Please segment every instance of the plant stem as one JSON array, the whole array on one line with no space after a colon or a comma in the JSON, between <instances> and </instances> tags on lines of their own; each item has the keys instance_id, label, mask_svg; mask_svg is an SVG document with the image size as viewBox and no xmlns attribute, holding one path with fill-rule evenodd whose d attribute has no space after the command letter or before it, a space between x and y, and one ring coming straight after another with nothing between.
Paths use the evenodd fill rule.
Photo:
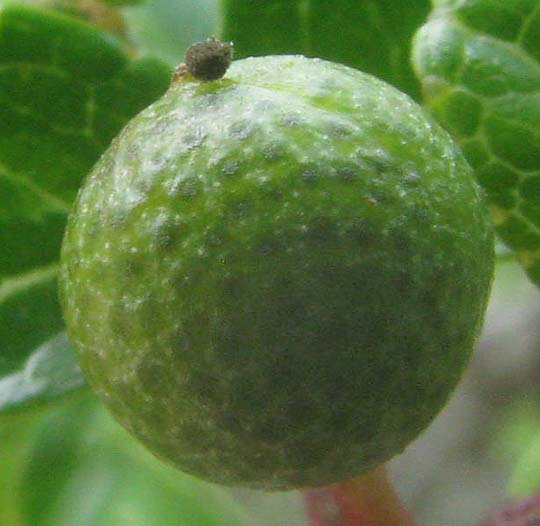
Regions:
<instances>
[{"instance_id":1,"label":"plant stem","mask_svg":"<svg viewBox=\"0 0 540 526\"><path fill-rule=\"evenodd\" d=\"M388 478L387 471L383 465L367 474L351 480L345 481L323 488L305 490L305 502L309 526L414 526L414 519L401 502Z\"/></svg>"}]
</instances>

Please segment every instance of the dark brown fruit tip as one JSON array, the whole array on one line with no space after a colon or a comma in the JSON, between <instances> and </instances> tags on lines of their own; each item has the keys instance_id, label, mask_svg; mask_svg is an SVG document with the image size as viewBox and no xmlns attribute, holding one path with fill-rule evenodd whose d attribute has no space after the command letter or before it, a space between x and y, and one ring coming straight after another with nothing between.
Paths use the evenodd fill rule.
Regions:
<instances>
[{"instance_id":1,"label":"dark brown fruit tip","mask_svg":"<svg viewBox=\"0 0 540 526\"><path fill-rule=\"evenodd\" d=\"M233 54L233 47L232 43L222 42L212 37L203 42L199 42L194 44L187 50L185 58L185 68L191 75L197 79L207 81L216 80L223 77L231 62Z\"/></svg>"}]
</instances>

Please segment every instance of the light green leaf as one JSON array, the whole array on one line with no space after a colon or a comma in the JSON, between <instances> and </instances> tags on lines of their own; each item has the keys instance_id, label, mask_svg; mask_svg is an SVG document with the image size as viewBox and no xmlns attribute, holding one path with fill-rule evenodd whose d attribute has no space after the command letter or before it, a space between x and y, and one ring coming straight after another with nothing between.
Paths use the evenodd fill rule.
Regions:
<instances>
[{"instance_id":1,"label":"light green leaf","mask_svg":"<svg viewBox=\"0 0 540 526\"><path fill-rule=\"evenodd\" d=\"M132 526L241 526L248 524L239 505L221 488L197 480L163 464L140 447L105 411L95 398L87 397L51 412L42 422L34 437L34 444L23 467L18 496L24 526L115 526L127 524Z\"/></svg>"},{"instance_id":2,"label":"light green leaf","mask_svg":"<svg viewBox=\"0 0 540 526\"><path fill-rule=\"evenodd\" d=\"M75 352L68 340L66 334L62 332L43 344L29 356L26 362L20 370L0 378L0 413L7 413L18 411L24 407L54 400L65 394L83 387L85 383L77 361Z\"/></svg>"},{"instance_id":3,"label":"light green leaf","mask_svg":"<svg viewBox=\"0 0 540 526\"><path fill-rule=\"evenodd\" d=\"M475 169L480 183L486 191L497 231L501 239L512 249L534 283L540 286L540 129L538 125L540 121L540 0L438 0L428 22L420 30L415 38L413 61L422 83L425 102L437 119L447 127L461 145L469 161Z\"/></svg>"},{"instance_id":4,"label":"light green leaf","mask_svg":"<svg viewBox=\"0 0 540 526\"><path fill-rule=\"evenodd\" d=\"M296 53L322 58L345 64L375 75L417 98L420 93L409 60L412 35L420 24L424 22L430 7L429 0L336 0L331 2L319 0L221 0L223 19L222 38L234 41L236 56Z\"/></svg>"},{"instance_id":5,"label":"light green leaf","mask_svg":"<svg viewBox=\"0 0 540 526\"><path fill-rule=\"evenodd\" d=\"M148 0L140 6L125 9L124 12L128 25L131 39L135 42L138 48L159 58L173 67L182 63L186 49L193 43L204 40L217 32L218 16L218 9L217 0Z\"/></svg>"},{"instance_id":6,"label":"light green leaf","mask_svg":"<svg viewBox=\"0 0 540 526\"><path fill-rule=\"evenodd\" d=\"M13 380L28 363L29 357L42 345L64 329L57 297L56 274L60 246L67 215L81 181L112 139L131 117L158 97L168 86L169 68L152 59L130 60L120 43L108 34L82 22L59 13L18 5L10 5L0 9L0 376L11 378L10 402L0 406L0 410L14 406L14 400L26 400L28 393L13 391L18 383ZM69 355L62 347L52 346L50 350L61 348L59 361Z\"/></svg>"},{"instance_id":7,"label":"light green leaf","mask_svg":"<svg viewBox=\"0 0 540 526\"><path fill-rule=\"evenodd\" d=\"M515 496L527 496L540 490L540 434L533 438L532 443L525 453L521 457L516 464L508 484L508 494Z\"/></svg>"}]
</instances>

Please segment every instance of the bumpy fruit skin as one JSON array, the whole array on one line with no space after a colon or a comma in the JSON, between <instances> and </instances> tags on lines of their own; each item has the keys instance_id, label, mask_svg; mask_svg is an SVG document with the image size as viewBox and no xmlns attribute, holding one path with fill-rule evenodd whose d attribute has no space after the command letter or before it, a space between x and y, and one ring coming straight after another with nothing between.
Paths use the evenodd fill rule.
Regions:
<instances>
[{"instance_id":1,"label":"bumpy fruit skin","mask_svg":"<svg viewBox=\"0 0 540 526\"><path fill-rule=\"evenodd\" d=\"M429 423L449 398L469 357L485 311L493 271L493 238L482 195L466 162L450 138L407 97L372 76L332 63L294 55L237 60L223 79L211 82L192 81L175 83L162 98L131 121L94 168L78 197L66 234L62 252L61 293L69 334L78 348L86 376L116 418L158 456L194 475L220 483L272 490L321 485L357 475L401 452Z\"/></svg>"}]
</instances>

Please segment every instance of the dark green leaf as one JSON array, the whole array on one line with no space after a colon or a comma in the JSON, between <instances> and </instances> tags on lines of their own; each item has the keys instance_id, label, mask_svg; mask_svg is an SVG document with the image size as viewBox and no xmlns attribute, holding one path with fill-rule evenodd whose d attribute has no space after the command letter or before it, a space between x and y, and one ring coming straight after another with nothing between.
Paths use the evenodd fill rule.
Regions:
<instances>
[{"instance_id":1,"label":"dark green leaf","mask_svg":"<svg viewBox=\"0 0 540 526\"><path fill-rule=\"evenodd\" d=\"M55 12L15 5L0 8L0 248L0 381L4 376L12 379L31 362L30 356L64 328L57 298L56 276L60 245L68 212L82 179L113 138L131 117L159 96L167 88L169 73L167 66L152 59L130 60L119 41L83 22ZM10 390L9 403L0 404L0 408L15 407L15 401L28 399L27 385L18 384L24 390L20 393ZM63 361L68 355L64 347L52 345L50 355L60 348L58 360ZM42 391L47 399L50 395L50 388ZM65 390L65 383L57 391ZM39 397L36 390L32 398Z\"/></svg>"},{"instance_id":2,"label":"dark green leaf","mask_svg":"<svg viewBox=\"0 0 540 526\"><path fill-rule=\"evenodd\" d=\"M413 58L418 74L422 81L425 103L438 119L453 135L461 145L487 195L497 233L513 251L533 282L540 287L540 136L538 124L540 120L540 0L437 0L429 21L416 34Z\"/></svg>"},{"instance_id":3,"label":"dark green leaf","mask_svg":"<svg viewBox=\"0 0 540 526\"><path fill-rule=\"evenodd\" d=\"M236 57L256 55L295 53L318 57L342 63L376 75L415 97L419 95L418 85L409 62L409 57L412 35L428 14L430 5L429 0L336 0L331 2L323 0L221 0L223 15L223 38L234 41Z\"/></svg>"},{"instance_id":4,"label":"dark green leaf","mask_svg":"<svg viewBox=\"0 0 540 526\"><path fill-rule=\"evenodd\" d=\"M25 526L115 526L127 524L131 526L239 526L247 524L239 507L224 491L216 486L201 482L161 463L144 450L117 424L105 412L94 398L86 397L50 413L42 422L35 436L33 449L30 453L20 482L18 495Z\"/></svg>"}]
</instances>

